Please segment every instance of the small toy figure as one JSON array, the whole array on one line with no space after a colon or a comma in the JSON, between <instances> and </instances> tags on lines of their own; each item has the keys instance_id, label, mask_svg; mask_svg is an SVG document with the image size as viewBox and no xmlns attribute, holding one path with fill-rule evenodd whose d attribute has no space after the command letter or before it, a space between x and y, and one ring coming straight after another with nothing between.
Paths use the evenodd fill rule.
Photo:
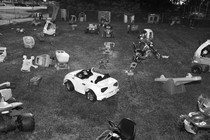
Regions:
<instances>
[{"instance_id":1,"label":"small toy figure","mask_svg":"<svg viewBox=\"0 0 210 140\"><path fill-rule=\"evenodd\" d=\"M23 55L23 62L22 66L21 71L26 72L30 72L30 69L31 67L38 68L38 66L32 64L33 59L34 61L34 56L31 56L30 60L29 58L28 60L26 55Z\"/></svg>"},{"instance_id":2,"label":"small toy figure","mask_svg":"<svg viewBox=\"0 0 210 140\"><path fill-rule=\"evenodd\" d=\"M6 47L0 47L0 62L4 62L5 59L7 55L6 51Z\"/></svg>"},{"instance_id":3,"label":"small toy figure","mask_svg":"<svg viewBox=\"0 0 210 140\"><path fill-rule=\"evenodd\" d=\"M112 27L111 25L106 25L104 28L102 33L102 37L108 37L106 38L114 37Z\"/></svg>"},{"instance_id":4,"label":"small toy figure","mask_svg":"<svg viewBox=\"0 0 210 140\"><path fill-rule=\"evenodd\" d=\"M99 28L97 24L88 24L90 25L86 28L85 33L97 34L101 33L100 32Z\"/></svg>"}]
</instances>

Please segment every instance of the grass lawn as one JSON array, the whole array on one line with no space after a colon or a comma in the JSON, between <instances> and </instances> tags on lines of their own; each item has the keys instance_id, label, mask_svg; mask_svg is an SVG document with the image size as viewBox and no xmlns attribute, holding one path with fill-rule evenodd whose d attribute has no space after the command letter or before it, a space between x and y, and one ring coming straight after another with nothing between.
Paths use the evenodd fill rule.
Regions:
<instances>
[{"instance_id":1,"label":"grass lawn","mask_svg":"<svg viewBox=\"0 0 210 140\"><path fill-rule=\"evenodd\" d=\"M15 82L17 86L13 91L13 96L24 103L25 110L34 114L36 122L36 130L32 133L24 133L16 131L0 135L0 139L11 140L93 140L105 130L108 128L107 120L112 120L116 123L124 117L128 117L135 121L137 125L136 140L190 140L193 136L185 132L181 132L176 129L174 124L178 116L196 110L196 105L197 98L200 94L204 94L208 95L210 89L209 84L210 78L208 73L201 74L202 78L201 83L186 84L187 93L171 95L162 90L161 86L162 84L153 80L163 74L167 77L184 77L187 73L191 72L190 66L193 55L198 45L198 40L203 39L204 33L209 33L210 29L196 28L192 28L181 26L171 26L163 24L158 25L154 25L143 23L139 23L140 29L149 28L153 30L154 34L154 47L163 55L170 55L169 59L164 59L158 60L153 57L144 61L137 66L134 78L128 77L125 71L129 69L133 53L131 45L133 41L138 42L137 35L126 34L126 24L120 23L113 23L114 34L115 38L103 38L98 35L85 34L84 31L88 23L78 23L78 29L73 31L67 23L57 21L57 37L48 36L44 42L39 42L36 38L36 33L41 32L44 26L35 27L27 23L22 23L14 25L8 25L0 26L0 31L3 35L0 38L0 45L7 48L8 56L5 62L0 63L0 84L6 81ZM110 64L110 75L119 81L120 87L120 92L114 96L104 101L92 103L85 98L85 96L75 92L67 92L62 84L62 81L67 72L83 68L97 67L99 60L105 57L100 49L105 41L114 41L116 45L113 55L108 57ZM31 55L35 56L43 54L52 54L59 49L65 50L70 56L70 70L63 70L57 71L54 67L33 69L32 67L30 73L24 73L20 71L24 54L30 57ZM24 49L22 37L27 35L34 36L36 41L34 49ZM38 87L31 87L27 86L30 79L37 74L43 76L41 83ZM26 30L25 34L19 34L14 31L17 27L22 27Z\"/></svg>"}]
</instances>

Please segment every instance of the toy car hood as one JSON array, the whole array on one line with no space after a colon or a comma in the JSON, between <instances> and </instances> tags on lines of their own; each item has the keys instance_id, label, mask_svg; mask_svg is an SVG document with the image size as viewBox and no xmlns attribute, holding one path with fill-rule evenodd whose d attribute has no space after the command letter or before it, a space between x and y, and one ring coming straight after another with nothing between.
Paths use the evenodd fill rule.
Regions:
<instances>
[{"instance_id":1,"label":"toy car hood","mask_svg":"<svg viewBox=\"0 0 210 140\"><path fill-rule=\"evenodd\" d=\"M208 39L207 41L200 45L196 51L195 52L194 57L201 58L201 53L203 49L209 45L210 45L210 40Z\"/></svg>"}]
</instances>

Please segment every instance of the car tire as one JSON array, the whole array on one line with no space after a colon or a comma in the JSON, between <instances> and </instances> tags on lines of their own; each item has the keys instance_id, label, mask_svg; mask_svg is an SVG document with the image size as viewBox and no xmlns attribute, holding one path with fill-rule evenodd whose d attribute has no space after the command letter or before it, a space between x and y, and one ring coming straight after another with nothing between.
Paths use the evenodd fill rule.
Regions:
<instances>
[{"instance_id":1,"label":"car tire","mask_svg":"<svg viewBox=\"0 0 210 140\"><path fill-rule=\"evenodd\" d=\"M25 113L23 114L22 114L18 116L16 121L18 130L21 131L26 132L30 132L34 130L35 128L35 121L34 116L30 113Z\"/></svg>"},{"instance_id":2,"label":"car tire","mask_svg":"<svg viewBox=\"0 0 210 140\"><path fill-rule=\"evenodd\" d=\"M193 67L192 65L191 72L193 73L200 74L202 71L202 67L199 65L194 65Z\"/></svg>"},{"instance_id":3,"label":"car tire","mask_svg":"<svg viewBox=\"0 0 210 140\"><path fill-rule=\"evenodd\" d=\"M86 98L90 101L93 102L97 100L96 97L95 93L90 89L87 91L86 90L85 96L86 94Z\"/></svg>"},{"instance_id":4,"label":"car tire","mask_svg":"<svg viewBox=\"0 0 210 140\"><path fill-rule=\"evenodd\" d=\"M71 81L67 81L65 84L67 91L74 91L74 86L72 82Z\"/></svg>"}]
</instances>

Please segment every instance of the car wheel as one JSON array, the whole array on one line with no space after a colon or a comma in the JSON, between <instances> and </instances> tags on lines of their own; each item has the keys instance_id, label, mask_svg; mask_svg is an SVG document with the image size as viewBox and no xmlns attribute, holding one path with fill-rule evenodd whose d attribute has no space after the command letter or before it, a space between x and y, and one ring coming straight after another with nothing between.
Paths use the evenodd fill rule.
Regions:
<instances>
[{"instance_id":1,"label":"car wheel","mask_svg":"<svg viewBox=\"0 0 210 140\"><path fill-rule=\"evenodd\" d=\"M86 98L92 102L96 101L96 96L94 92L90 89L86 92Z\"/></svg>"},{"instance_id":2,"label":"car wheel","mask_svg":"<svg viewBox=\"0 0 210 140\"><path fill-rule=\"evenodd\" d=\"M67 81L65 84L67 90L69 91L73 91L74 90L74 86L72 82L71 81Z\"/></svg>"},{"instance_id":3,"label":"car wheel","mask_svg":"<svg viewBox=\"0 0 210 140\"><path fill-rule=\"evenodd\" d=\"M191 72L194 73L200 74L202 71L202 67L199 65L194 65L193 67L192 65Z\"/></svg>"},{"instance_id":4,"label":"car wheel","mask_svg":"<svg viewBox=\"0 0 210 140\"><path fill-rule=\"evenodd\" d=\"M26 132L33 131L35 128L35 121L34 116L30 113L25 113L20 115L17 117L17 118L16 122L18 130Z\"/></svg>"}]
</instances>

